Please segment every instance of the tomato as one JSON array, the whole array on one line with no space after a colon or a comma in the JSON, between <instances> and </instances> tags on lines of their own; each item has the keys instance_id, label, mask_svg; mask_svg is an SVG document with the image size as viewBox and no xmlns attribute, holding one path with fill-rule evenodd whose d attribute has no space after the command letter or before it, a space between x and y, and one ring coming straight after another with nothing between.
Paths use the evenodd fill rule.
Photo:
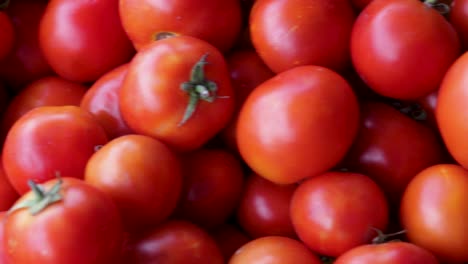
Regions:
<instances>
[{"instance_id":1,"label":"tomato","mask_svg":"<svg viewBox=\"0 0 468 264\"><path fill-rule=\"evenodd\" d=\"M465 141L465 137L468 132L468 115L465 104L468 99L468 90L466 84L468 81L468 52L466 52L451 66L444 78L438 93L438 97L436 109L436 118L440 133L449 152L458 163L468 169L468 142Z\"/></svg>"},{"instance_id":2,"label":"tomato","mask_svg":"<svg viewBox=\"0 0 468 264\"><path fill-rule=\"evenodd\" d=\"M443 147L437 136L431 128L408 117L391 106L381 102L367 102L361 104L361 122L359 134L343 162L350 171L359 172L369 176L378 183L394 206L398 206L401 197L407 185L414 176L425 168L443 161Z\"/></svg>"},{"instance_id":3,"label":"tomato","mask_svg":"<svg viewBox=\"0 0 468 264\"><path fill-rule=\"evenodd\" d=\"M290 202L293 194L296 188L296 184L278 185L269 181L260 176L252 173L247 179L245 185L237 211L237 222L251 237L255 238L272 235L286 236L295 238L296 236L290 217Z\"/></svg>"},{"instance_id":4,"label":"tomato","mask_svg":"<svg viewBox=\"0 0 468 264\"><path fill-rule=\"evenodd\" d=\"M122 86L123 81L128 71L128 64L124 64L101 76L88 90L82 99L80 106L93 114L105 129L110 139L116 137L132 133L132 131L125 122L121 116L119 104L119 92Z\"/></svg>"},{"instance_id":5,"label":"tomato","mask_svg":"<svg viewBox=\"0 0 468 264\"><path fill-rule=\"evenodd\" d=\"M407 242L398 242L391 242L380 244L359 246L348 251L336 259L333 263L336 264L353 264L357 263L364 264L392 264L396 263L403 264L440 264L433 254L423 248Z\"/></svg>"},{"instance_id":6,"label":"tomato","mask_svg":"<svg viewBox=\"0 0 468 264\"><path fill-rule=\"evenodd\" d=\"M357 246L370 242L375 236L375 229L384 231L387 227L389 220L389 213L387 202L383 192L370 178L362 174L347 172L328 172L321 175L307 179L300 184L295 191L292 198L290 208L292 224L299 238L313 251L326 256L336 257Z\"/></svg>"},{"instance_id":7,"label":"tomato","mask_svg":"<svg viewBox=\"0 0 468 264\"><path fill-rule=\"evenodd\" d=\"M204 228L211 229L221 225L233 214L240 198L243 186L243 168L241 162L232 154L224 150L218 149L199 149L187 154L182 157L183 177L183 190L176 213L177 217L188 220Z\"/></svg>"},{"instance_id":8,"label":"tomato","mask_svg":"<svg viewBox=\"0 0 468 264\"><path fill-rule=\"evenodd\" d=\"M119 0L120 17L124 28L137 50L139 50L145 45L159 39L166 38L168 34L185 35L203 39L216 47L223 52L229 50L234 44L241 29L242 19L239 0L226 0L222 1L214 0L204 0L202 6L200 2L183 0L173 0L169 2L165 0Z\"/></svg>"},{"instance_id":9,"label":"tomato","mask_svg":"<svg viewBox=\"0 0 468 264\"><path fill-rule=\"evenodd\" d=\"M9 212L4 223L4 239L3 248L10 263L20 264L33 263L87 263L91 264L114 263L119 254L123 236L121 221L116 207L110 198L98 190L79 179L65 177L60 179L53 179L40 186L36 185L34 189L23 195Z\"/></svg>"},{"instance_id":10,"label":"tomato","mask_svg":"<svg viewBox=\"0 0 468 264\"><path fill-rule=\"evenodd\" d=\"M460 44L457 34L448 21L434 9L417 0L374 0L360 13L353 27L351 38L351 55L354 67L361 77L373 90L384 96L399 99L416 99L424 96L437 89L445 73L449 67L460 54Z\"/></svg>"},{"instance_id":11,"label":"tomato","mask_svg":"<svg viewBox=\"0 0 468 264\"><path fill-rule=\"evenodd\" d=\"M6 12L0 10L0 32L2 32L1 36L2 40L0 44L0 60L4 58L10 53L13 48L15 38L15 34L12 21L11 20L7 13L4 13Z\"/></svg>"},{"instance_id":12,"label":"tomato","mask_svg":"<svg viewBox=\"0 0 468 264\"><path fill-rule=\"evenodd\" d=\"M229 260L235 252L242 246L247 243L251 240L245 233L236 226L232 224L224 224L211 232L212 237L214 238L224 257L225 261Z\"/></svg>"},{"instance_id":13,"label":"tomato","mask_svg":"<svg viewBox=\"0 0 468 264\"><path fill-rule=\"evenodd\" d=\"M170 220L147 233L133 242L129 257L126 263L141 264L166 263L169 264L224 264L223 256L215 241L207 232L190 222L179 220Z\"/></svg>"},{"instance_id":14,"label":"tomato","mask_svg":"<svg viewBox=\"0 0 468 264\"><path fill-rule=\"evenodd\" d=\"M118 207L127 230L131 231L148 229L166 220L176 207L182 188L182 177L180 160L175 153L162 143L150 137L139 135L125 135L110 141L91 156L87 163L84 176L85 181L110 196Z\"/></svg>"},{"instance_id":15,"label":"tomato","mask_svg":"<svg viewBox=\"0 0 468 264\"><path fill-rule=\"evenodd\" d=\"M21 194L29 190L27 180L32 180L38 183L54 178L57 173L71 177L83 178L86 164L89 158L95 151L96 147L106 144L108 139L104 130L91 114L76 106L43 106L34 109L22 116L12 127L6 137L3 150L3 163L6 174L13 187Z\"/></svg>"},{"instance_id":16,"label":"tomato","mask_svg":"<svg viewBox=\"0 0 468 264\"><path fill-rule=\"evenodd\" d=\"M202 40L187 36L178 36L154 42L138 52L131 62L119 94L120 112L130 128L137 133L154 137L162 141L178 151L189 151L199 148L220 131L228 122L234 112L234 95L225 59L221 53L213 46Z\"/></svg>"},{"instance_id":17,"label":"tomato","mask_svg":"<svg viewBox=\"0 0 468 264\"><path fill-rule=\"evenodd\" d=\"M16 201L19 197L19 195L15 189L13 187L9 181L6 175L4 170L3 165L0 165L0 211L5 211L9 209ZM4 263L2 262L0 261L0 263Z\"/></svg>"},{"instance_id":18,"label":"tomato","mask_svg":"<svg viewBox=\"0 0 468 264\"><path fill-rule=\"evenodd\" d=\"M260 56L273 71L278 73L300 65L315 65L322 66L336 70L340 70L348 66L350 57L349 46L351 31L355 16L352 6L348 0L257 0L251 10L249 26L253 45Z\"/></svg>"},{"instance_id":19,"label":"tomato","mask_svg":"<svg viewBox=\"0 0 468 264\"><path fill-rule=\"evenodd\" d=\"M356 97L348 83L338 74L328 69L318 66L309 65L297 67L279 74L259 85L249 96L240 111L236 132L238 148L243 159L257 174L273 182L281 184L293 183L310 176L316 175L324 172L335 166L345 155L352 143L357 133L359 121L359 109Z\"/></svg>"},{"instance_id":20,"label":"tomato","mask_svg":"<svg viewBox=\"0 0 468 264\"><path fill-rule=\"evenodd\" d=\"M292 263L299 264L319 264L321 263L320 259L299 241L287 237L275 236L268 236L266 237L258 238L249 242L236 251L228 263L233 264L263 263L274 264Z\"/></svg>"},{"instance_id":21,"label":"tomato","mask_svg":"<svg viewBox=\"0 0 468 264\"><path fill-rule=\"evenodd\" d=\"M4 211L0 212L0 248L4 247L3 246L4 236L4 225L7 211ZM8 260L7 259L5 251L3 250L4 249L0 250L0 263L2 263L6 264Z\"/></svg>"},{"instance_id":22,"label":"tomato","mask_svg":"<svg viewBox=\"0 0 468 264\"><path fill-rule=\"evenodd\" d=\"M57 76L46 76L36 80L26 86L10 101L2 120L2 125L3 133L6 134L11 127L19 118L32 109L41 106L79 105L81 100L87 89L87 87L83 85L69 81Z\"/></svg>"},{"instance_id":23,"label":"tomato","mask_svg":"<svg viewBox=\"0 0 468 264\"><path fill-rule=\"evenodd\" d=\"M420 106L423 112L419 112L413 113L413 117L416 117L417 120L420 116L424 121L424 123L428 125L436 131L439 132L437 123L435 115L436 115L436 109L438 97L438 90L436 90L431 93L425 96L418 99L417 102Z\"/></svg>"},{"instance_id":24,"label":"tomato","mask_svg":"<svg viewBox=\"0 0 468 264\"><path fill-rule=\"evenodd\" d=\"M42 51L39 46L39 40L37 36L39 29L39 23L47 4L47 1L35 0L23 0L19 1L11 1L6 11L13 23L15 38L14 45L7 57L0 61L0 79L4 80L6 84L16 91L20 90L23 86L39 78L52 74L53 72L51 68L45 59Z\"/></svg>"},{"instance_id":25,"label":"tomato","mask_svg":"<svg viewBox=\"0 0 468 264\"><path fill-rule=\"evenodd\" d=\"M427 168L416 175L414 179L410 182L406 190L402 199L400 216L403 227L407 232L407 236L410 242L432 251L440 260L452 262L468 262L468 253L465 248L468 242L468 224L465 220L468 214L468 171L460 166L451 164L439 164Z\"/></svg>"},{"instance_id":26,"label":"tomato","mask_svg":"<svg viewBox=\"0 0 468 264\"><path fill-rule=\"evenodd\" d=\"M112 69L128 61L134 53L132 45L122 27L118 9L118 1L114 0L84 1L66 0L50 0L40 23L39 34L40 46L47 60L56 73L64 78L79 82L88 82L97 80L100 76Z\"/></svg>"},{"instance_id":27,"label":"tomato","mask_svg":"<svg viewBox=\"0 0 468 264\"><path fill-rule=\"evenodd\" d=\"M456 30L458 34L463 45L463 49L464 51L468 50L468 0L454 0L451 5L450 11L448 15L450 22Z\"/></svg>"}]
</instances>

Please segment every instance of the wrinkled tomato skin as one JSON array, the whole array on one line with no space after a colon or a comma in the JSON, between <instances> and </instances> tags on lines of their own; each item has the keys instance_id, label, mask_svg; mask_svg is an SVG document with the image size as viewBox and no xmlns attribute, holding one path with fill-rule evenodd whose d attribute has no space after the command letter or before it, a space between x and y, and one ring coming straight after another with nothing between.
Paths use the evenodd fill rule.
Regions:
<instances>
[{"instance_id":1,"label":"wrinkled tomato skin","mask_svg":"<svg viewBox=\"0 0 468 264\"><path fill-rule=\"evenodd\" d=\"M374 228L385 232L389 221L389 213L387 201L382 190L368 177L361 174L346 172L328 172L321 175L307 179L299 185L293 195L290 206L291 220L298 237L313 251L326 256L336 257L357 246L368 243L377 235Z\"/></svg>"},{"instance_id":2,"label":"wrinkled tomato skin","mask_svg":"<svg viewBox=\"0 0 468 264\"><path fill-rule=\"evenodd\" d=\"M231 83L226 62L223 55L213 46L202 40L187 36L178 36L156 41L139 51L130 63L128 71L119 94L119 101L121 113L128 126L136 133L154 137L162 141L177 151L186 152L197 149L214 137L229 121L233 113L235 97ZM193 66L207 53L206 62L204 66L205 78L217 84L216 98L211 102L200 100L197 105L194 113L185 123L181 124L187 107L189 103L189 94L180 88L182 83L189 81Z\"/></svg>"},{"instance_id":3,"label":"wrinkled tomato skin","mask_svg":"<svg viewBox=\"0 0 468 264\"><path fill-rule=\"evenodd\" d=\"M223 255L226 262L230 259L237 250L245 244L252 240L247 234L246 234L238 227L230 223L226 223L211 232L210 233L215 240Z\"/></svg>"},{"instance_id":4,"label":"wrinkled tomato skin","mask_svg":"<svg viewBox=\"0 0 468 264\"><path fill-rule=\"evenodd\" d=\"M313 253L303 244L301 242L291 238L279 236L268 236L255 239L249 242L236 251L227 264L263 263L276 264L290 263L301 264L320 264L321 262L318 256Z\"/></svg>"},{"instance_id":5,"label":"wrinkled tomato skin","mask_svg":"<svg viewBox=\"0 0 468 264\"><path fill-rule=\"evenodd\" d=\"M95 151L97 147L107 143L108 139L104 130L91 114L76 106L44 106L33 109L21 117L12 127L7 135L4 145L2 157L5 171L13 187L21 194L29 190L27 180L33 180L38 183L54 178L57 173L71 177L83 178L86 164L89 158Z\"/></svg>"},{"instance_id":6,"label":"wrinkled tomato skin","mask_svg":"<svg viewBox=\"0 0 468 264\"><path fill-rule=\"evenodd\" d=\"M14 211L6 217L4 225L4 238L3 249L10 263L20 264L35 263L61 263L80 264L84 263L95 264L113 264L119 255L123 237L122 224L116 207L109 197L81 180L74 178L64 177L60 193L62 200L49 205L36 215L32 215L29 210L25 208ZM34 198L33 192L28 192L20 198L17 203ZM49 190L58 181L54 179L44 184L44 189Z\"/></svg>"},{"instance_id":7,"label":"wrinkled tomato skin","mask_svg":"<svg viewBox=\"0 0 468 264\"><path fill-rule=\"evenodd\" d=\"M277 73L302 65L316 65L338 70L344 69L350 62L349 44L352 26L355 19L354 11L349 1L345 0L331 0L327 1L315 0L256 0L251 11L249 25L251 38L253 45L260 56L271 69Z\"/></svg>"},{"instance_id":8,"label":"wrinkled tomato skin","mask_svg":"<svg viewBox=\"0 0 468 264\"><path fill-rule=\"evenodd\" d=\"M203 3L195 1L175 0L170 1L162 0L120 0L119 5L120 15L123 26L126 32L137 50L157 39L158 34L166 32L173 33L179 35L185 35L203 39L216 47L222 52L228 51L234 44L240 32L242 23L241 8L239 0L226 0L222 1L214 0L205 0Z\"/></svg>"},{"instance_id":9,"label":"wrinkled tomato skin","mask_svg":"<svg viewBox=\"0 0 468 264\"><path fill-rule=\"evenodd\" d=\"M12 22L8 14L3 11L0 11L0 32L2 32L2 40L0 44L0 60L1 60L7 56L11 51L13 47L15 38L15 34Z\"/></svg>"},{"instance_id":10,"label":"wrinkled tomato skin","mask_svg":"<svg viewBox=\"0 0 468 264\"><path fill-rule=\"evenodd\" d=\"M279 74L257 86L247 99L240 111L236 132L237 142L240 154L249 167L258 174L273 182L280 184L286 184L293 183L305 178L323 173L336 165L345 155L357 134L359 122L359 106L355 95L349 84L338 74L328 69L318 66L309 65L297 67Z\"/></svg>"},{"instance_id":11,"label":"wrinkled tomato skin","mask_svg":"<svg viewBox=\"0 0 468 264\"><path fill-rule=\"evenodd\" d=\"M292 225L290 217L290 202L293 194L296 188L296 184L280 185L271 182L256 174L251 174L246 181L240 201L236 212L238 224L248 233L250 237L255 238L272 235L285 236L295 238L296 234Z\"/></svg>"},{"instance_id":12,"label":"wrinkled tomato skin","mask_svg":"<svg viewBox=\"0 0 468 264\"><path fill-rule=\"evenodd\" d=\"M111 139L121 136L134 133L133 132L122 118L119 105L119 92L122 86L123 81L128 71L128 64L123 64L103 75L87 90L81 101L80 106L93 114L104 128Z\"/></svg>"},{"instance_id":13,"label":"wrinkled tomato skin","mask_svg":"<svg viewBox=\"0 0 468 264\"><path fill-rule=\"evenodd\" d=\"M18 193L13 187L9 181L6 175L4 170L3 165L0 165L0 211L5 211L9 209L16 201L19 197Z\"/></svg>"},{"instance_id":14,"label":"wrinkled tomato skin","mask_svg":"<svg viewBox=\"0 0 468 264\"><path fill-rule=\"evenodd\" d=\"M451 5L450 11L448 15L450 23L451 23L458 33L460 39L463 46L463 51L468 50L468 0L454 0Z\"/></svg>"},{"instance_id":15,"label":"wrinkled tomato skin","mask_svg":"<svg viewBox=\"0 0 468 264\"><path fill-rule=\"evenodd\" d=\"M468 225L465 220L468 214L468 171L459 165L449 164L439 164L427 168L416 175L407 188L402 199L400 215L402 225L406 232L407 237L409 241L426 249L429 250L441 260L450 263L462 263L468 261L468 253L465 248L468 242Z\"/></svg>"},{"instance_id":16,"label":"wrinkled tomato skin","mask_svg":"<svg viewBox=\"0 0 468 264\"><path fill-rule=\"evenodd\" d=\"M351 38L351 56L354 67L363 80L375 91L384 96L403 100L416 99L424 96L437 89L445 73L460 53L460 42L456 32L447 20L434 9L430 8L420 1L414 0L374 0L360 13L353 27Z\"/></svg>"},{"instance_id":17,"label":"wrinkled tomato skin","mask_svg":"<svg viewBox=\"0 0 468 264\"><path fill-rule=\"evenodd\" d=\"M430 252L422 248L411 243L398 241L394 242L389 242L381 244L374 244L364 245L351 249L340 256L332 263L337 264L396 264L394 263L403 264L439 264L439 262L435 256Z\"/></svg>"},{"instance_id":18,"label":"wrinkled tomato skin","mask_svg":"<svg viewBox=\"0 0 468 264\"><path fill-rule=\"evenodd\" d=\"M134 53L132 45L122 27L118 10L118 1L114 0L84 1L66 0L51 0L48 4L40 23L39 32L40 46L48 62L57 74L66 79L78 82L93 82L106 72L128 61Z\"/></svg>"}]
</instances>

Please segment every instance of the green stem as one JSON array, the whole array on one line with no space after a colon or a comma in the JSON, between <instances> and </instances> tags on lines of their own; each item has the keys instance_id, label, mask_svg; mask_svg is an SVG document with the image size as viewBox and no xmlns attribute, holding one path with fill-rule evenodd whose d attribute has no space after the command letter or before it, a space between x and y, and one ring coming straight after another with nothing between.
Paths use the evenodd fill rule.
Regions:
<instances>
[{"instance_id":1,"label":"green stem","mask_svg":"<svg viewBox=\"0 0 468 264\"><path fill-rule=\"evenodd\" d=\"M385 243L389 241L388 239L392 237L393 237L406 233L406 230L399 231L394 233L386 234L385 234L380 230L376 228L372 228L375 232L376 230L377 235L372 241L373 244L380 244Z\"/></svg>"},{"instance_id":2,"label":"green stem","mask_svg":"<svg viewBox=\"0 0 468 264\"><path fill-rule=\"evenodd\" d=\"M450 6L444 3L439 3L438 0L424 0L423 4L424 3L427 6L434 9L442 15L447 15L450 11Z\"/></svg>"}]
</instances>

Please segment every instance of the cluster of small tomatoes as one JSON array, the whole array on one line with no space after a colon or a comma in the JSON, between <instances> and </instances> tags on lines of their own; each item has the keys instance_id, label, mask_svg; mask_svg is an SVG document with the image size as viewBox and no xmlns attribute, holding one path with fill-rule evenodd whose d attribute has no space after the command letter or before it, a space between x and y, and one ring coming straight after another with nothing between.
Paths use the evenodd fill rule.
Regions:
<instances>
[{"instance_id":1,"label":"cluster of small tomatoes","mask_svg":"<svg viewBox=\"0 0 468 264\"><path fill-rule=\"evenodd\" d=\"M151 264L223 264L399 263L404 264L468 263L468 52L468 0L442 1L424 0L96 0L13 0L0 2L0 137L2 150L0 172L0 264Z\"/></svg>"}]
</instances>

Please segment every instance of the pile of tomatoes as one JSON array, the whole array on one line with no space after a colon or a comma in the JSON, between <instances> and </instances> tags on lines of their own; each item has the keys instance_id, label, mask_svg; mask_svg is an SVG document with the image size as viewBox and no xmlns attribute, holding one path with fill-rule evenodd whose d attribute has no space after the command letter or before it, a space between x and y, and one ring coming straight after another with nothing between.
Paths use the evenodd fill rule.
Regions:
<instances>
[{"instance_id":1,"label":"pile of tomatoes","mask_svg":"<svg viewBox=\"0 0 468 264\"><path fill-rule=\"evenodd\" d=\"M206 0L202 1L186 0L0 0L0 141L2 146L0 173L0 264L151 264L206 264L361 263L454 264L468 263L468 107L468 0Z\"/></svg>"}]
</instances>

